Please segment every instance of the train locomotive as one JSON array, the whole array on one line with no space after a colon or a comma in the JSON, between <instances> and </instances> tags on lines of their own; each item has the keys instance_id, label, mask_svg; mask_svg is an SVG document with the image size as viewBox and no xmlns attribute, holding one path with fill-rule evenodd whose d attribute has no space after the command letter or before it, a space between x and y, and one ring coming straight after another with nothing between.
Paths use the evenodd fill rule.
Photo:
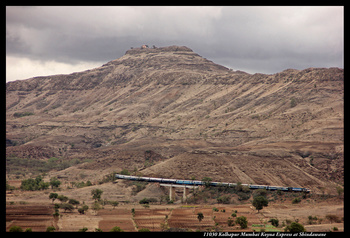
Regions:
<instances>
[{"instance_id":1,"label":"train locomotive","mask_svg":"<svg viewBox=\"0 0 350 238\"><path fill-rule=\"evenodd\" d=\"M126 175L116 174L115 177L119 179L123 179L139 181L152 182L164 183L168 184L189 185L202 186L206 185L206 182L195 180L187 180L171 179L159 178L149 177L145 177ZM245 186L246 186L250 189L264 189L272 191L278 190L288 192L300 192L309 193L312 191L308 188L288 187L264 185L242 184L240 185ZM208 182L209 186L225 186L232 187L237 186L237 183L214 182L213 182Z\"/></svg>"}]
</instances>

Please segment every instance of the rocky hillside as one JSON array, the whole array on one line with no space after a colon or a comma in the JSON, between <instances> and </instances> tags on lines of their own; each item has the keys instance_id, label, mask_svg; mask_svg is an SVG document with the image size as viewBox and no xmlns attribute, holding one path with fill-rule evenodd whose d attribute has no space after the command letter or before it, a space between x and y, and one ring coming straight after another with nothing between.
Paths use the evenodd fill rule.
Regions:
<instances>
[{"instance_id":1,"label":"rocky hillside","mask_svg":"<svg viewBox=\"0 0 350 238\"><path fill-rule=\"evenodd\" d=\"M288 69L274 75L254 74L231 70L206 59L184 46L172 46L153 49L130 49L120 58L109 62L97 68L72 74L37 77L21 81L6 83L6 149L7 159L13 157L44 161L52 157L89 162L75 166L93 173L98 171L99 175L113 170L118 171L125 168L131 170L136 169L146 175L180 178L195 178L211 177L216 180L280 185L309 187L317 191L326 189L334 191L336 184L343 184L343 123L343 91L344 79L343 68L311 68L303 70Z\"/></svg>"}]
</instances>

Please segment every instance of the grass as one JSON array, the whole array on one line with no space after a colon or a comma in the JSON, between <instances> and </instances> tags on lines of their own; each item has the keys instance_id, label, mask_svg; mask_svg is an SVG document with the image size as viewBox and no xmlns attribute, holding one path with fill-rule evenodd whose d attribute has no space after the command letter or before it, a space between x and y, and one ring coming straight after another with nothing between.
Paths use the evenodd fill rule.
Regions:
<instances>
[{"instance_id":1,"label":"grass","mask_svg":"<svg viewBox=\"0 0 350 238\"><path fill-rule=\"evenodd\" d=\"M182 205L181 208L194 208L199 207L199 205Z\"/></svg>"},{"instance_id":2,"label":"grass","mask_svg":"<svg viewBox=\"0 0 350 238\"><path fill-rule=\"evenodd\" d=\"M257 224L253 224L252 223L253 231L258 232L260 232L262 230L266 232L280 232L284 230L282 229L276 228L276 227L272 225ZM256 229L253 227L257 227Z\"/></svg>"}]
</instances>

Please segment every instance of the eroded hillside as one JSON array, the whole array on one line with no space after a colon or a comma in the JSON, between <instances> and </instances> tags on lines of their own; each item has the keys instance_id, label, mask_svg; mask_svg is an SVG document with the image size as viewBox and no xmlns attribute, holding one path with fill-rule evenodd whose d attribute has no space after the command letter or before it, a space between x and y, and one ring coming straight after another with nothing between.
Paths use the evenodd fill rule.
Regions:
<instances>
[{"instance_id":1,"label":"eroded hillside","mask_svg":"<svg viewBox=\"0 0 350 238\"><path fill-rule=\"evenodd\" d=\"M44 160L54 157L83 160L89 159L89 163L75 165L80 169L85 169L91 173L97 170L99 175L123 169L137 170L146 175L189 179L194 176L198 179L208 176L220 181L237 181L249 183L310 187L316 191L324 187L334 192L336 184L343 184L343 100L344 69L332 68L311 68L303 70L289 69L273 75L252 74L231 70L205 59L187 47L172 46L153 49L129 49L125 55L98 68L67 75L56 75L6 83L6 156Z\"/></svg>"}]
</instances>

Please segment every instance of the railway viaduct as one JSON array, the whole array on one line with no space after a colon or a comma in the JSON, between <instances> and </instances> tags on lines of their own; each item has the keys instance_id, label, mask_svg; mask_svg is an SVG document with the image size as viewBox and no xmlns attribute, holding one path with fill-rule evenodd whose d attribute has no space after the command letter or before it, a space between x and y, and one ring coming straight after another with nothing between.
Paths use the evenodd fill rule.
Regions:
<instances>
[{"instance_id":1,"label":"railway viaduct","mask_svg":"<svg viewBox=\"0 0 350 238\"><path fill-rule=\"evenodd\" d=\"M189 193L189 189L198 189L199 186L182 185L168 184L159 184L160 186L169 187L169 196L170 200L175 201L175 188L183 188L183 201L185 201L186 200Z\"/></svg>"}]
</instances>

